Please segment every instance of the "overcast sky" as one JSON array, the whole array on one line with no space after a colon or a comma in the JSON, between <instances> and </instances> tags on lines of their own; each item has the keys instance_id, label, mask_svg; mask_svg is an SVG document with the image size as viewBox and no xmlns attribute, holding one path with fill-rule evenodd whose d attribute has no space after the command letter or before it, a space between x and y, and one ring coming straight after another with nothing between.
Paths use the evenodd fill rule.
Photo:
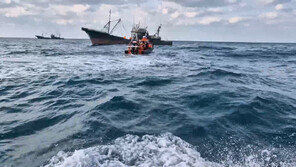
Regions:
<instances>
[{"instance_id":1,"label":"overcast sky","mask_svg":"<svg viewBox=\"0 0 296 167\"><path fill-rule=\"evenodd\" d=\"M88 38L86 34L80 29L83 27L94 28L100 30L108 20L108 11L112 9L112 19L122 18L123 24L119 25L114 33L117 35L122 35L129 36L133 22L140 22L148 27L150 34L154 33L158 25L162 22L163 28L160 35L165 39L182 40L217 41L221 41L284 42L296 42L296 0L0 0L0 37L33 37L37 34L48 33L60 33L63 37L70 38Z\"/></svg>"}]
</instances>

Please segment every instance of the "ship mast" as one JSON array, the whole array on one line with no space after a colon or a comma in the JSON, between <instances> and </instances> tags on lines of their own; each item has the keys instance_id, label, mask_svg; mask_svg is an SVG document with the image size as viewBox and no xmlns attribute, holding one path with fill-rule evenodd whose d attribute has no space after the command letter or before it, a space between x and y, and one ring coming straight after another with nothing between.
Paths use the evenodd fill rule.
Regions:
<instances>
[{"instance_id":1,"label":"ship mast","mask_svg":"<svg viewBox=\"0 0 296 167\"><path fill-rule=\"evenodd\" d=\"M109 10L109 16L108 29L108 33L110 33L110 29L111 19L111 10Z\"/></svg>"},{"instance_id":2,"label":"ship mast","mask_svg":"<svg viewBox=\"0 0 296 167\"><path fill-rule=\"evenodd\" d=\"M103 28L104 31L107 31L108 34L112 34L117 25L121 22L121 19L113 20L111 20L111 9L109 12L109 19L107 23ZM113 28L111 29L111 23L111 22L115 22L116 20L117 22ZM111 30L110 32L110 28Z\"/></svg>"}]
</instances>

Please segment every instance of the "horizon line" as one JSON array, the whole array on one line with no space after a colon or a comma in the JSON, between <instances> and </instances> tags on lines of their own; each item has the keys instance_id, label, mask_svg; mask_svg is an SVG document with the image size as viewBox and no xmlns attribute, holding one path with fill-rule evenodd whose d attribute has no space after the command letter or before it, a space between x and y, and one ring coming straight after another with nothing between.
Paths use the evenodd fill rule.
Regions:
<instances>
[{"instance_id":1,"label":"horizon line","mask_svg":"<svg viewBox=\"0 0 296 167\"><path fill-rule=\"evenodd\" d=\"M215 40L211 41L201 40L171 40L169 41L178 42L203 42L212 43L210 42L215 43L264 43L269 44L267 43L274 44L296 44L296 40L295 42L282 42L278 41L280 42L270 41L223 41ZM29 37L0 37L0 39L6 39L4 38L9 39L34 39L38 40L37 38ZM65 38L65 36L63 40L89 40L89 38ZM43 39L38 39L41 40Z\"/></svg>"}]
</instances>

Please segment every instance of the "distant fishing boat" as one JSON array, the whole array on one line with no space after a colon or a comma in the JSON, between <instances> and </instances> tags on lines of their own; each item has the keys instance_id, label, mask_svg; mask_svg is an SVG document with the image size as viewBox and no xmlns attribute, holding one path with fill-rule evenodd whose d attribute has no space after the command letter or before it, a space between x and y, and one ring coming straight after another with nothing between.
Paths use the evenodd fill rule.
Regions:
<instances>
[{"instance_id":1,"label":"distant fishing boat","mask_svg":"<svg viewBox=\"0 0 296 167\"><path fill-rule=\"evenodd\" d=\"M104 45L121 44L128 44L129 42L129 40L124 37L114 36L116 35L111 35L117 26L121 21L121 19L119 19L111 21L111 9L109 12L109 20L105 26L104 26L102 31L90 29L82 27L82 30L86 32L88 35L93 45ZM111 30L111 22L115 22L113 21L117 21L117 22L113 28Z\"/></svg>"},{"instance_id":2,"label":"distant fishing boat","mask_svg":"<svg viewBox=\"0 0 296 167\"><path fill-rule=\"evenodd\" d=\"M85 31L88 35L92 43L92 45L103 45L122 44L129 44L130 40L123 37L112 35L113 32L117 26L121 21L121 19L119 19L111 21L111 9L109 12L109 20L105 26L104 25L103 30L99 31L99 30L90 29L82 27L82 31ZM157 31L153 36L149 36L148 34L147 38L155 45L172 45L172 41L163 41L159 35L160 31L162 25L160 25L157 30ZM116 22L117 20L117 22L113 28L111 28L111 22ZM133 34L134 26L130 34Z\"/></svg>"},{"instance_id":3,"label":"distant fishing boat","mask_svg":"<svg viewBox=\"0 0 296 167\"><path fill-rule=\"evenodd\" d=\"M42 34L43 35L35 35L37 39L52 39L61 40L65 38L61 38L59 34L59 36L55 36L54 34L51 34L50 37L46 37Z\"/></svg>"}]
</instances>

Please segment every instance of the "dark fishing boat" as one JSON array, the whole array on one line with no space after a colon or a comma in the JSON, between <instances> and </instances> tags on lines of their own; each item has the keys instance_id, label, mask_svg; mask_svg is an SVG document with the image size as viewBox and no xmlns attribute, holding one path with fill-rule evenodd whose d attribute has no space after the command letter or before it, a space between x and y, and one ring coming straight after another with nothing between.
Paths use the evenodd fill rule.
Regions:
<instances>
[{"instance_id":1,"label":"dark fishing boat","mask_svg":"<svg viewBox=\"0 0 296 167\"><path fill-rule=\"evenodd\" d=\"M167 41L161 40L161 37L159 36L161 27L163 26L161 25L160 25L157 30L157 31L153 36L149 36L150 41L155 45L172 45L173 42L171 41Z\"/></svg>"},{"instance_id":2,"label":"dark fishing boat","mask_svg":"<svg viewBox=\"0 0 296 167\"><path fill-rule=\"evenodd\" d=\"M111 9L109 12L109 20L105 26L104 26L102 31L90 29L82 27L82 30L86 32L88 35L93 45L103 45L122 44L128 44L129 42L129 40L124 37L114 36L116 35L111 35L115 29L117 25L121 22L121 19L119 19L111 21ZM116 20L117 22L113 28L111 30L111 22L115 22Z\"/></svg>"},{"instance_id":3,"label":"dark fishing boat","mask_svg":"<svg viewBox=\"0 0 296 167\"><path fill-rule=\"evenodd\" d=\"M126 39L126 37L121 37L113 35L112 34L115 29L117 26L121 21L121 19L119 19L111 21L111 9L109 12L109 20L102 30L96 30L82 27L82 31L85 31L88 35L92 43L92 45L103 45L122 44L129 44L130 40ZM147 36L151 42L152 43L155 45L172 45L172 41L163 41L159 35L161 27L161 25L160 25L157 30L156 34L155 34L152 36ZM113 26L115 27L111 28L111 23L113 22L118 22ZM133 30L131 32L133 35Z\"/></svg>"},{"instance_id":4,"label":"dark fishing boat","mask_svg":"<svg viewBox=\"0 0 296 167\"><path fill-rule=\"evenodd\" d=\"M50 37L46 37L43 35L35 35L37 39L53 39L60 40L65 39L60 37L61 36L56 36L53 34L51 34Z\"/></svg>"}]
</instances>

